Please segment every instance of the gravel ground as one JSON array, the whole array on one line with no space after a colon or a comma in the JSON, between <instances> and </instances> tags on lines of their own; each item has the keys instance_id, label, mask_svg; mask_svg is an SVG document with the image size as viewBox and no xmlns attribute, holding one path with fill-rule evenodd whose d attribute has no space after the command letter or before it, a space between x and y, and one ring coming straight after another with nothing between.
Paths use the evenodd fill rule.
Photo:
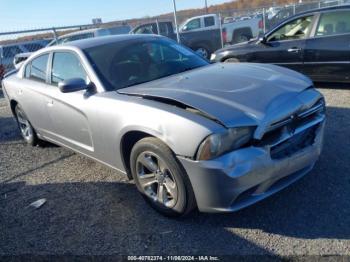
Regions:
<instances>
[{"instance_id":1,"label":"gravel ground","mask_svg":"<svg viewBox=\"0 0 350 262\"><path fill-rule=\"evenodd\" d=\"M309 175L285 190L253 206L232 214L203 214L195 213L189 218L182 220L174 220L163 217L148 207L136 191L135 186L122 175L86 158L61 147L50 146L33 148L24 144L20 137L5 101L0 92L0 255L19 255L23 254L52 255L72 254L79 255L109 255L113 254L134 255L188 254L197 255L259 255L263 254L283 256L310 255L350 255L350 102L350 90L339 87L328 89L324 87L319 90L326 96L328 111L328 118L324 151L318 163ZM31 202L45 197L47 201L39 210L28 206Z\"/></svg>"}]
</instances>

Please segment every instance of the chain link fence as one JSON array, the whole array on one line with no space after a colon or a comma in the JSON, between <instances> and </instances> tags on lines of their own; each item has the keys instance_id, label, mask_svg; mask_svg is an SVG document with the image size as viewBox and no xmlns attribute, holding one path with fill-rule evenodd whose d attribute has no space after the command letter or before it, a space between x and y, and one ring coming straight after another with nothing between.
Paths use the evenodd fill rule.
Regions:
<instances>
[{"instance_id":1,"label":"chain link fence","mask_svg":"<svg viewBox=\"0 0 350 262\"><path fill-rule=\"evenodd\" d=\"M125 21L117 21L113 22L71 26L33 30L26 30L10 32L2 32L0 27L0 80L4 74L14 68L14 62L15 56L19 63L22 59L20 54L37 51L51 43L57 43L108 34L117 34L128 33L131 29L145 24L149 24L148 30L142 33L153 33L162 34L167 36L171 35L176 40L176 36L174 30L174 16L171 13L154 17L147 17L139 19L132 19ZM215 14L219 22L220 38L221 44L209 51L212 52L221 47L228 44L233 44L255 38L260 34L268 31L282 21L296 14L313 9L350 4L350 0L322 0L324 1L289 4L282 6L266 6L255 9L235 10L221 10L216 12L212 12L213 8L209 7L209 14ZM179 32L184 32L186 28L195 31L200 31L201 27L205 30L214 29L215 21L204 18L200 20L193 19L193 17L207 15L206 9L195 9L190 12L185 10L177 12L177 19L179 26ZM29 55L23 55L24 60ZM210 24L206 29L206 23Z\"/></svg>"}]
</instances>

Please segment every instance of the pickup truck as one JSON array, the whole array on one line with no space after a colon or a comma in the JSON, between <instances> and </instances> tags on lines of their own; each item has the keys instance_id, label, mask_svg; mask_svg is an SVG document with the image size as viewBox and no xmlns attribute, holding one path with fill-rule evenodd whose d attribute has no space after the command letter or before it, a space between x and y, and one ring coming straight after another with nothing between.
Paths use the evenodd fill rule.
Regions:
<instances>
[{"instance_id":1,"label":"pickup truck","mask_svg":"<svg viewBox=\"0 0 350 262\"><path fill-rule=\"evenodd\" d=\"M220 33L220 24L221 22L219 16L215 14L210 14L206 15L193 17L187 20L179 26L180 42L189 47L204 57L209 58L211 54L222 47L222 45L233 44L246 41L250 39L258 36L263 27L262 20L259 18L254 18L247 20L222 24L222 37ZM143 24L134 28L130 33L135 34L159 34L176 40L176 33L171 22L154 22L152 23ZM221 41L222 38L223 44Z\"/></svg>"},{"instance_id":2,"label":"pickup truck","mask_svg":"<svg viewBox=\"0 0 350 262\"><path fill-rule=\"evenodd\" d=\"M221 42L220 29L213 30L198 31L180 32L180 43L190 48L195 51L202 56L209 59L210 55L218 49L222 48ZM175 31L172 22L168 21L169 22L156 22L143 24L136 27L130 31L130 34L156 34L165 36L174 40L177 40L176 32Z\"/></svg>"},{"instance_id":3,"label":"pickup truck","mask_svg":"<svg viewBox=\"0 0 350 262\"><path fill-rule=\"evenodd\" d=\"M263 23L262 18L250 18L246 17L245 19L236 20L232 22L222 24L222 29L224 33L224 44L234 44L247 41L258 36L263 29ZM209 14L207 15L193 17L185 21L179 28L179 32L200 31L220 29L220 17L216 14Z\"/></svg>"}]
</instances>

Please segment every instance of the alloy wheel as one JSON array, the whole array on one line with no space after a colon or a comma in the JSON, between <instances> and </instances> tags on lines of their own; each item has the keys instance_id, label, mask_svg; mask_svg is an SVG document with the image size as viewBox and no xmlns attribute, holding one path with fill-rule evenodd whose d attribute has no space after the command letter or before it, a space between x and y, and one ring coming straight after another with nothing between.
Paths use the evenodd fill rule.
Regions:
<instances>
[{"instance_id":1,"label":"alloy wheel","mask_svg":"<svg viewBox=\"0 0 350 262\"><path fill-rule=\"evenodd\" d=\"M198 48L197 50L196 48L196 53L205 58L208 58L208 51L204 48Z\"/></svg>"},{"instance_id":2,"label":"alloy wheel","mask_svg":"<svg viewBox=\"0 0 350 262\"><path fill-rule=\"evenodd\" d=\"M175 206L178 199L178 188L175 180L169 168L162 158L156 154L152 152L147 151L142 153L137 157L136 164L136 170L139 182L145 195L154 201L168 208L171 208Z\"/></svg>"},{"instance_id":3,"label":"alloy wheel","mask_svg":"<svg viewBox=\"0 0 350 262\"><path fill-rule=\"evenodd\" d=\"M16 112L18 122L20 130L24 139L26 140L30 140L33 135L33 132L30 124L26 117L22 111L23 110L17 109Z\"/></svg>"}]
</instances>

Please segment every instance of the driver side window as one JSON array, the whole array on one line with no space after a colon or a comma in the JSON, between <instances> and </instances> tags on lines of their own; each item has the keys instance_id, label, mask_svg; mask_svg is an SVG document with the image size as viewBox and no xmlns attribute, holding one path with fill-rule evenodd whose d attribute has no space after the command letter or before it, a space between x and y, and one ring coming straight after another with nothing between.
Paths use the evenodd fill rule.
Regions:
<instances>
[{"instance_id":1,"label":"driver side window","mask_svg":"<svg viewBox=\"0 0 350 262\"><path fill-rule=\"evenodd\" d=\"M60 82L69 79L76 78L80 78L86 80L84 81L88 81L87 75L79 59L73 53L67 52L55 52L53 58L52 65L51 80L52 84L56 85Z\"/></svg>"},{"instance_id":2,"label":"driver side window","mask_svg":"<svg viewBox=\"0 0 350 262\"><path fill-rule=\"evenodd\" d=\"M290 22L286 24L276 31L269 36L267 40L270 42L276 41L295 40L305 39L308 35L311 29L312 25L313 15L309 16L307 16L299 18Z\"/></svg>"}]
</instances>

